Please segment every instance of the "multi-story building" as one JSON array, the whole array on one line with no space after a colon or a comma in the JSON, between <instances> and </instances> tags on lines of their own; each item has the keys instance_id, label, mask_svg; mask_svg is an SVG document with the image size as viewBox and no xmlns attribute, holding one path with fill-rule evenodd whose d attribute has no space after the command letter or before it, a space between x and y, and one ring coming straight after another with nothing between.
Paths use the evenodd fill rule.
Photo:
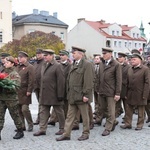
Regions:
<instances>
[{"instance_id":1,"label":"multi-story building","mask_svg":"<svg viewBox=\"0 0 150 150\"><path fill-rule=\"evenodd\" d=\"M12 4L11 0L0 0L0 47L2 47L2 46L10 41L12 41Z\"/></svg>"},{"instance_id":2,"label":"multi-story building","mask_svg":"<svg viewBox=\"0 0 150 150\"><path fill-rule=\"evenodd\" d=\"M53 13L53 17L51 14L50 16L48 11L40 11L40 13L38 9L33 9L33 13L31 14L23 15L19 16L14 13L16 12L13 12L13 17L12 21L13 21L12 27L13 31L13 39L22 39L20 38L28 33L36 31L41 31L47 33L52 33L56 35L61 38L62 42L63 41L65 45L67 41L67 33L68 25L65 23L61 21L57 18L57 12Z\"/></svg>"},{"instance_id":3,"label":"multi-story building","mask_svg":"<svg viewBox=\"0 0 150 150\"><path fill-rule=\"evenodd\" d=\"M87 50L87 57L92 57L94 53L95 54L97 53L101 54L101 51L102 47L111 47L114 51L113 53L114 57L117 57L117 53L121 51L126 53L130 53L132 49L137 49L142 52L147 42L146 38L142 36L141 35L141 30L136 26L130 27L127 25L122 25L115 23L107 23L103 20L94 22L95 21L88 21L83 18L79 19L77 24L68 34L67 49L71 49L71 46L77 46L83 48Z\"/></svg>"}]
</instances>

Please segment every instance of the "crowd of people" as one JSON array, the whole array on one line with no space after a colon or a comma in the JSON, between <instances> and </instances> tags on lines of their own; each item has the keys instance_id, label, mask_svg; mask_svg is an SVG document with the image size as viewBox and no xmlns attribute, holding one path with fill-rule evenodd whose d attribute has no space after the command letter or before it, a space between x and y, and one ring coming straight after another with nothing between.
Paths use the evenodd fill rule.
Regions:
<instances>
[{"instance_id":1,"label":"crowd of people","mask_svg":"<svg viewBox=\"0 0 150 150\"><path fill-rule=\"evenodd\" d=\"M24 131L32 132L34 125L39 125L39 130L32 135L35 136L39 136L46 135L47 125L53 125L54 127L57 121L59 124L59 129L55 134L60 136L56 138L56 141L71 140L71 130L79 130L79 123L82 122L83 126L83 130L81 136L77 139L81 141L89 139L90 131L96 125L101 126L103 120L106 120L104 125L105 129L102 133L102 136L108 136L115 128L118 123L117 119L124 111L124 116L122 122L124 124L119 127L122 129L132 129L132 118L134 113L137 113L138 117L136 131L142 130L145 120L148 124L150 121L150 57L149 55L145 61L138 50L134 49L130 57L119 51L117 60L113 56L113 49L108 47L102 48L102 56L99 54L93 54L93 62L86 60L86 50L81 48L72 46L72 52L73 61L70 61L69 57L70 53L66 50L60 50L59 55L56 56L54 51L50 49L44 49L38 48L36 51L36 60L31 62L27 53L23 51L19 51L17 59L19 63L16 63L16 59L6 53L0 53L1 60L0 75L0 141L1 139L1 132L4 126L4 121L6 109L8 109L16 127L14 139L19 139L24 137ZM31 94L34 92L38 101L38 112L36 120L33 121L29 106L32 102ZM92 109L91 104L94 98L94 109Z\"/></svg>"}]
</instances>

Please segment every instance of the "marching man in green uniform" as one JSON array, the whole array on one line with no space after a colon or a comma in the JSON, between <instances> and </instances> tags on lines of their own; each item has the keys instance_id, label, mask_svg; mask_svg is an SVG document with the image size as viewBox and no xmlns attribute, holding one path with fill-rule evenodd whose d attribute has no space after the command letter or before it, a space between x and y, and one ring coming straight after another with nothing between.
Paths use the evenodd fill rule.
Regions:
<instances>
[{"instance_id":1,"label":"marching man in green uniform","mask_svg":"<svg viewBox=\"0 0 150 150\"><path fill-rule=\"evenodd\" d=\"M72 47L72 52L74 60L74 61L69 72L67 80L67 97L69 105L68 108L67 118L65 122L65 126L63 135L55 139L58 141L69 140L70 140L71 134L71 132L76 115L79 109L83 120L83 130L82 135L77 139L80 141L87 140L89 137L90 130L89 121L89 114L88 112L89 104L92 100L93 89L94 79L94 72L93 68L92 63L88 62L84 57L85 56L84 54L86 50L76 47Z\"/></svg>"},{"instance_id":2,"label":"marching man in green uniform","mask_svg":"<svg viewBox=\"0 0 150 150\"><path fill-rule=\"evenodd\" d=\"M4 124L4 120L7 107L8 109L17 129L17 133L16 134L13 138L15 139L19 139L23 137L24 135L22 128L22 123L21 119L19 115L18 106L18 102L17 89L19 88L20 84L20 78L19 74L15 71L15 59L12 56L6 57L6 60L4 66L5 66L5 70L4 73L1 73L0 76L3 77L1 76L5 77L0 79L0 141L1 139L1 132L3 128Z\"/></svg>"}]
</instances>

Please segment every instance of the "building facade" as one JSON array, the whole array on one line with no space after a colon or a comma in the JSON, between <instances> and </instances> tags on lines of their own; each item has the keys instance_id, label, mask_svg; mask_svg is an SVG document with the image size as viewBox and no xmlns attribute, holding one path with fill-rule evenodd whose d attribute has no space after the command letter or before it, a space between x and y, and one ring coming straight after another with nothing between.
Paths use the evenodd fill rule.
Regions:
<instances>
[{"instance_id":1,"label":"building facade","mask_svg":"<svg viewBox=\"0 0 150 150\"><path fill-rule=\"evenodd\" d=\"M71 50L71 46L76 46L81 47L87 50L87 57L89 58L93 57L93 54L102 53L101 51L102 47L110 47L114 50L113 54L115 58L116 57L118 52L122 52L130 54L131 50L133 49L137 49L142 52L147 42L146 38L141 36L141 32L139 28L136 26L130 27L127 25L120 25L116 23L110 24L112 23L107 23L103 20L97 21L96 22L92 21L88 21L83 18L82 19L78 19L78 23L77 24L68 34L67 49Z\"/></svg>"},{"instance_id":2,"label":"building facade","mask_svg":"<svg viewBox=\"0 0 150 150\"><path fill-rule=\"evenodd\" d=\"M2 46L10 41L12 41L12 4L11 0L0 0L0 47L2 47Z\"/></svg>"},{"instance_id":3,"label":"building facade","mask_svg":"<svg viewBox=\"0 0 150 150\"><path fill-rule=\"evenodd\" d=\"M33 13L31 14L26 15L16 16L15 12L13 12L13 22L12 26L13 32L13 39L21 39L21 37L31 32L37 31L41 31L47 33L52 33L60 37L64 44L66 44L67 40L67 33L68 25L65 23L61 21L57 18L57 13L53 13L53 17L51 14L50 16L48 11L40 11L37 9L33 9Z\"/></svg>"}]
</instances>

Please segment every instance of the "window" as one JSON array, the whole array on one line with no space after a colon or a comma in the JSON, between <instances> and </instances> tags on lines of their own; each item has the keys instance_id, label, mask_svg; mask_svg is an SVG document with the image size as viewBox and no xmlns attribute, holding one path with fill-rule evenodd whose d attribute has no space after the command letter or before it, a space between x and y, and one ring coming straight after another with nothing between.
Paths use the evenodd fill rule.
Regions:
<instances>
[{"instance_id":1,"label":"window","mask_svg":"<svg viewBox=\"0 0 150 150\"><path fill-rule=\"evenodd\" d=\"M117 31L117 36L119 36L119 31Z\"/></svg>"},{"instance_id":2,"label":"window","mask_svg":"<svg viewBox=\"0 0 150 150\"><path fill-rule=\"evenodd\" d=\"M3 41L2 31L0 31L0 43L4 42Z\"/></svg>"},{"instance_id":3,"label":"window","mask_svg":"<svg viewBox=\"0 0 150 150\"><path fill-rule=\"evenodd\" d=\"M64 40L64 33L62 32L61 31L60 36L61 40Z\"/></svg>"},{"instance_id":4,"label":"window","mask_svg":"<svg viewBox=\"0 0 150 150\"><path fill-rule=\"evenodd\" d=\"M127 47L127 42L125 42L125 47Z\"/></svg>"},{"instance_id":5,"label":"window","mask_svg":"<svg viewBox=\"0 0 150 150\"><path fill-rule=\"evenodd\" d=\"M35 30L33 29L29 29L28 31L29 35L31 32L35 32Z\"/></svg>"},{"instance_id":6,"label":"window","mask_svg":"<svg viewBox=\"0 0 150 150\"><path fill-rule=\"evenodd\" d=\"M117 41L114 41L114 47L117 47Z\"/></svg>"},{"instance_id":7,"label":"window","mask_svg":"<svg viewBox=\"0 0 150 150\"><path fill-rule=\"evenodd\" d=\"M119 41L119 47L121 47L121 41Z\"/></svg>"},{"instance_id":8,"label":"window","mask_svg":"<svg viewBox=\"0 0 150 150\"><path fill-rule=\"evenodd\" d=\"M50 32L55 35L55 31Z\"/></svg>"},{"instance_id":9,"label":"window","mask_svg":"<svg viewBox=\"0 0 150 150\"><path fill-rule=\"evenodd\" d=\"M135 43L135 48L137 48L137 43Z\"/></svg>"},{"instance_id":10,"label":"window","mask_svg":"<svg viewBox=\"0 0 150 150\"><path fill-rule=\"evenodd\" d=\"M131 42L129 42L129 48L131 48Z\"/></svg>"},{"instance_id":11,"label":"window","mask_svg":"<svg viewBox=\"0 0 150 150\"><path fill-rule=\"evenodd\" d=\"M0 12L0 19L2 19L2 12Z\"/></svg>"},{"instance_id":12,"label":"window","mask_svg":"<svg viewBox=\"0 0 150 150\"><path fill-rule=\"evenodd\" d=\"M115 35L115 31L113 29L112 33L113 37Z\"/></svg>"},{"instance_id":13,"label":"window","mask_svg":"<svg viewBox=\"0 0 150 150\"><path fill-rule=\"evenodd\" d=\"M135 37L135 33L133 33L133 39Z\"/></svg>"},{"instance_id":14,"label":"window","mask_svg":"<svg viewBox=\"0 0 150 150\"><path fill-rule=\"evenodd\" d=\"M141 48L141 43L139 43L139 48Z\"/></svg>"},{"instance_id":15,"label":"window","mask_svg":"<svg viewBox=\"0 0 150 150\"><path fill-rule=\"evenodd\" d=\"M139 38L139 34L137 34L137 38Z\"/></svg>"}]
</instances>

